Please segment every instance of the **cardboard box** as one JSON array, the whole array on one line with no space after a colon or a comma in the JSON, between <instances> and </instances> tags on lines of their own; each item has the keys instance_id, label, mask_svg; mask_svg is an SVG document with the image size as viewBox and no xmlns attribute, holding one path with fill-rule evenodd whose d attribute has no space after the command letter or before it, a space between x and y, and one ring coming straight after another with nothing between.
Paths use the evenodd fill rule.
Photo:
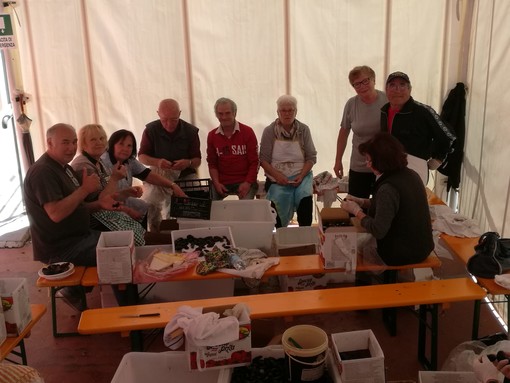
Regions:
<instances>
[{"instance_id":1,"label":"cardboard box","mask_svg":"<svg viewBox=\"0 0 510 383\"><path fill-rule=\"evenodd\" d=\"M324 229L321 224L321 220L319 215L319 255L324 265L325 269L343 268L347 272L354 273L356 269L357 259L357 250L358 232L355 227L332 227Z\"/></svg>"},{"instance_id":2,"label":"cardboard box","mask_svg":"<svg viewBox=\"0 0 510 383\"><path fill-rule=\"evenodd\" d=\"M100 284L119 284L132 282L132 267L134 252L134 235L132 231L114 231L110 232L102 232L98 241L96 249L98 278Z\"/></svg>"},{"instance_id":3,"label":"cardboard box","mask_svg":"<svg viewBox=\"0 0 510 383\"><path fill-rule=\"evenodd\" d=\"M316 206L318 218L319 236L319 255L324 265L324 269L344 268L347 273L354 274L356 269L357 259L358 253L362 253L366 248L371 249L369 245L372 235L366 232L356 219L350 219L350 226L345 225L345 212L343 209L333 208L318 210L320 209ZM324 216L326 221L322 220Z\"/></svg>"},{"instance_id":4,"label":"cardboard box","mask_svg":"<svg viewBox=\"0 0 510 383\"><path fill-rule=\"evenodd\" d=\"M253 359L260 356L263 358L272 358L279 359L285 357L285 353L282 345L272 345L266 347L260 348L256 348L252 349L252 357ZM325 373L329 375L331 379L330 381L336 383L342 383L339 372L336 367L335 361L330 351L329 353L328 351L326 359ZM221 370L218 380L218 383L227 383L231 382L233 372L233 368L226 368Z\"/></svg>"},{"instance_id":5,"label":"cardboard box","mask_svg":"<svg viewBox=\"0 0 510 383\"><path fill-rule=\"evenodd\" d=\"M8 337L16 337L21 333L30 322L32 318L29 297L29 291L27 281L25 278L0 278L0 295L2 303L5 322L6 332Z\"/></svg>"},{"instance_id":6,"label":"cardboard box","mask_svg":"<svg viewBox=\"0 0 510 383\"><path fill-rule=\"evenodd\" d=\"M384 354L375 336L371 330L361 330L355 331L331 334L333 349L338 368L341 373L341 378L343 383L357 383L361 382L380 383L385 383ZM356 359L342 359L341 354L351 353L353 355L362 353L367 354L368 351L370 356Z\"/></svg>"},{"instance_id":7,"label":"cardboard box","mask_svg":"<svg viewBox=\"0 0 510 383\"><path fill-rule=\"evenodd\" d=\"M195 383L217 383L220 374L220 370L196 371L191 371L187 368L188 360L187 355L185 351L169 351L160 353L142 352L129 352L124 355L116 371L111 383L145 383L149 381L152 383L167 383L172 382Z\"/></svg>"},{"instance_id":8,"label":"cardboard box","mask_svg":"<svg viewBox=\"0 0 510 383\"><path fill-rule=\"evenodd\" d=\"M324 207L320 211L319 215L322 221L322 225L327 227L340 226L351 226L352 224L350 220L350 216L348 212L342 208L336 207Z\"/></svg>"},{"instance_id":9,"label":"cardboard box","mask_svg":"<svg viewBox=\"0 0 510 383\"><path fill-rule=\"evenodd\" d=\"M475 376L474 372L468 372L446 371L419 371L419 383L477 383L479 382Z\"/></svg>"},{"instance_id":10,"label":"cardboard box","mask_svg":"<svg viewBox=\"0 0 510 383\"><path fill-rule=\"evenodd\" d=\"M229 365L233 367L246 365L250 363L252 359L251 352L251 340L252 336L249 312L247 310L239 317L239 335L238 339L224 344L217 345L199 346L195 344L191 338L186 337L185 344L185 348L188 353L190 370L203 370L224 368ZM224 311L233 306L220 307L205 309L202 312L216 312L222 315Z\"/></svg>"},{"instance_id":11,"label":"cardboard box","mask_svg":"<svg viewBox=\"0 0 510 383\"><path fill-rule=\"evenodd\" d=\"M179 218L178 221L180 229L190 229L206 227L230 227L232 234L237 246L252 249L259 249L269 255L272 250L272 244L273 232L276 221L276 212L271 206L269 200L259 199L252 200L232 200L212 201L210 220L191 219Z\"/></svg>"},{"instance_id":12,"label":"cardboard box","mask_svg":"<svg viewBox=\"0 0 510 383\"><path fill-rule=\"evenodd\" d=\"M309 227L288 227L276 229L275 238L275 253L280 256L316 254L318 252L319 236L319 228L315 226ZM333 273L314 275L284 276L279 276L281 291L299 291L326 288L329 283L350 283L354 281L355 276L351 273Z\"/></svg>"},{"instance_id":13,"label":"cardboard box","mask_svg":"<svg viewBox=\"0 0 510 383\"><path fill-rule=\"evenodd\" d=\"M276 249L275 254L282 256L289 255L297 255L316 254L318 251L318 244L319 240L318 233L318 228L315 226L310 226L308 227L284 227L276 229L275 236L275 245Z\"/></svg>"}]
</instances>

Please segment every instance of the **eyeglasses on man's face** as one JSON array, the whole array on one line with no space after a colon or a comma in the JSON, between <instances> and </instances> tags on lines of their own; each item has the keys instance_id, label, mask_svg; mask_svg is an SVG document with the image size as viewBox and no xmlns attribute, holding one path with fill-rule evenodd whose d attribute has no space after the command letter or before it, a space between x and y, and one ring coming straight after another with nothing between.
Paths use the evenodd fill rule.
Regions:
<instances>
[{"instance_id":1,"label":"eyeglasses on man's face","mask_svg":"<svg viewBox=\"0 0 510 383\"><path fill-rule=\"evenodd\" d=\"M398 83L396 82L389 82L391 83L387 84L387 88L390 90L405 90L409 88L409 84L408 84L405 82Z\"/></svg>"},{"instance_id":2,"label":"eyeglasses on man's face","mask_svg":"<svg viewBox=\"0 0 510 383\"><path fill-rule=\"evenodd\" d=\"M295 112L297 110L295 109L279 109L278 112L284 114L290 114Z\"/></svg>"},{"instance_id":3,"label":"eyeglasses on man's face","mask_svg":"<svg viewBox=\"0 0 510 383\"><path fill-rule=\"evenodd\" d=\"M174 113L169 114L163 113L158 112L158 117L159 115L160 120L163 124L168 123L172 123L174 124L179 122L181 111L179 111L177 115Z\"/></svg>"},{"instance_id":4,"label":"eyeglasses on man's face","mask_svg":"<svg viewBox=\"0 0 510 383\"><path fill-rule=\"evenodd\" d=\"M370 77L368 77L360 81L352 83L353 88L357 89L363 85L368 85L370 81Z\"/></svg>"}]
</instances>

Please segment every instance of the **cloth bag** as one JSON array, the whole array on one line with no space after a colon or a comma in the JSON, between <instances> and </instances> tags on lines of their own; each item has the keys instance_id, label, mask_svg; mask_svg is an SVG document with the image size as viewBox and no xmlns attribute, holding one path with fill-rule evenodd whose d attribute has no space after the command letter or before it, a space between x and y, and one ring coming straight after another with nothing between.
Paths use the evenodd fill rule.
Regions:
<instances>
[{"instance_id":1,"label":"cloth bag","mask_svg":"<svg viewBox=\"0 0 510 383\"><path fill-rule=\"evenodd\" d=\"M470 273L477 277L493 279L497 275L503 274L505 271L510 270L510 239L500 238L499 234L495 232L485 232L479 239L478 243L474 248L476 253L467 261L467 268Z\"/></svg>"}]
</instances>

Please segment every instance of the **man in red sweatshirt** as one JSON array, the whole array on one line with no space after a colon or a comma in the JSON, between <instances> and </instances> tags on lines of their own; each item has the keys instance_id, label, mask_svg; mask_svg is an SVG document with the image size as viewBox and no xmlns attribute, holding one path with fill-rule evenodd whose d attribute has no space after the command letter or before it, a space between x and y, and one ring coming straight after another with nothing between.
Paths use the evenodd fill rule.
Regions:
<instances>
[{"instance_id":1,"label":"man in red sweatshirt","mask_svg":"<svg viewBox=\"0 0 510 383\"><path fill-rule=\"evenodd\" d=\"M257 176L259 167L258 142L255 134L252 128L236 121L237 106L234 101L227 98L221 98L216 101L214 108L215 114L221 125L209 132L207 140L207 160L209 171L213 184L213 199L220 200L229 195L237 195L239 199L253 199L258 189Z\"/></svg>"}]
</instances>

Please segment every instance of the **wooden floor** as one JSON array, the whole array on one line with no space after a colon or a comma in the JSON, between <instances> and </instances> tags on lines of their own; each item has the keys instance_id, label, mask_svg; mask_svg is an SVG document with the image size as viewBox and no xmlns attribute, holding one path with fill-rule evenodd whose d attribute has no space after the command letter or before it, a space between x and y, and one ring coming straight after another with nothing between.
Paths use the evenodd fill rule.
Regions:
<instances>
[{"instance_id":1,"label":"wooden floor","mask_svg":"<svg viewBox=\"0 0 510 383\"><path fill-rule=\"evenodd\" d=\"M39 370L47 383L71 382L76 383L109 383L123 355L130 351L130 343L128 338L123 338L116 334L59 338L52 338L49 299L47 289L38 289L35 285L38 269L42 266L37 262L32 261L32 250L29 244L22 248L16 249L0 249L0 277L22 277L27 278L31 287L30 296L33 303L45 303L48 307L48 312L36 327L26 342L29 365ZM324 315L297 317L291 322L280 319L255 321L253 325L253 338L255 347L262 347L287 328L297 324L311 324L321 327L328 333L333 333L363 329L373 330L384 352L387 382L418 382L417 374L421 367L417 361L417 321L413 307L398 310L398 335L394 337L389 336L382 322L381 310L363 311ZM473 304L469 303L459 303L453 305L440 316L439 355L439 365L443 364L449 353L456 345L470 339ZM487 335L502 331L501 327L483 304L479 335ZM436 271L436 276L444 278L465 275L465 267L450 259L442 258L443 264L440 270ZM65 305L60 305L59 323L71 330L76 327L79 316ZM162 341L162 334L157 334L148 351L157 352L166 351ZM100 307L100 290L96 288L87 296L91 307ZM270 290L272 286L264 286L261 292Z\"/></svg>"}]
</instances>

